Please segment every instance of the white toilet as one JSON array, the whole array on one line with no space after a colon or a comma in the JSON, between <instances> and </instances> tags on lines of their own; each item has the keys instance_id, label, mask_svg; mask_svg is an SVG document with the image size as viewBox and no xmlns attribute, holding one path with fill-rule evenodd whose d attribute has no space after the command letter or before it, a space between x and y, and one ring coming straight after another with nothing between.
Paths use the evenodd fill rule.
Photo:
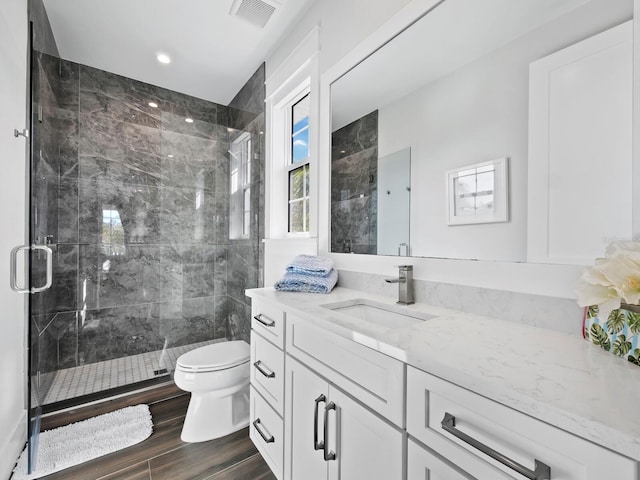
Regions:
<instances>
[{"instance_id":1,"label":"white toilet","mask_svg":"<svg viewBox=\"0 0 640 480\"><path fill-rule=\"evenodd\" d=\"M249 422L249 409L250 345L243 341L229 341L207 345L185 353L178 358L174 378L176 385L183 390L192 393L181 435L181 439L186 442L200 442L222 437L246 427Z\"/></svg>"}]
</instances>

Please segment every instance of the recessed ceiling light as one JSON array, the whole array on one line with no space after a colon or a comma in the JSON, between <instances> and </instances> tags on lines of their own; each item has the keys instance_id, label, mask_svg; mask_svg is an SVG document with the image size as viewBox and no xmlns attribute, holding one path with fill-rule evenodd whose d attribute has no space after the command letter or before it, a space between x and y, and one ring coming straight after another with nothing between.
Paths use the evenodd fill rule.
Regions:
<instances>
[{"instance_id":1,"label":"recessed ceiling light","mask_svg":"<svg viewBox=\"0 0 640 480\"><path fill-rule=\"evenodd\" d=\"M158 108L158 104L154 102L149 102L148 105L153 108Z\"/></svg>"},{"instance_id":2,"label":"recessed ceiling light","mask_svg":"<svg viewBox=\"0 0 640 480\"><path fill-rule=\"evenodd\" d=\"M188 117L186 119L185 117L185 122L189 123L193 123L195 121L192 118Z\"/></svg>"},{"instance_id":3,"label":"recessed ceiling light","mask_svg":"<svg viewBox=\"0 0 640 480\"><path fill-rule=\"evenodd\" d=\"M173 154L169 154L168 157L169 158L174 158L174 155Z\"/></svg>"},{"instance_id":4,"label":"recessed ceiling light","mask_svg":"<svg viewBox=\"0 0 640 480\"><path fill-rule=\"evenodd\" d=\"M167 54L163 53L158 53L156 57L159 63L167 64L171 63L171 59Z\"/></svg>"}]
</instances>

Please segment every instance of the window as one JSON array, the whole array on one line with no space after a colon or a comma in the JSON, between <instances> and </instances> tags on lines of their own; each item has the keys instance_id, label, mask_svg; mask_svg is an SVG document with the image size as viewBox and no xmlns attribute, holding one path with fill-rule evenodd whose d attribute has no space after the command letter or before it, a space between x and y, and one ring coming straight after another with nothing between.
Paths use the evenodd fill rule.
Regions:
<instances>
[{"instance_id":1,"label":"window","mask_svg":"<svg viewBox=\"0 0 640 480\"><path fill-rule=\"evenodd\" d=\"M231 169L230 174L231 199L230 230L230 237L235 239L249 237L250 233L251 217L251 168L252 146L251 136L247 131L231 142L231 148L229 152Z\"/></svg>"},{"instance_id":2,"label":"window","mask_svg":"<svg viewBox=\"0 0 640 480\"><path fill-rule=\"evenodd\" d=\"M118 210L113 206L103 206L102 213L102 243L101 247L102 253L108 256L113 256L124 255L126 251L125 244L125 233Z\"/></svg>"},{"instance_id":3,"label":"window","mask_svg":"<svg viewBox=\"0 0 640 480\"><path fill-rule=\"evenodd\" d=\"M288 166L288 199L289 233L309 233L309 184L310 164L309 125L310 99L309 92L301 98L296 100L290 107L290 152Z\"/></svg>"}]
</instances>

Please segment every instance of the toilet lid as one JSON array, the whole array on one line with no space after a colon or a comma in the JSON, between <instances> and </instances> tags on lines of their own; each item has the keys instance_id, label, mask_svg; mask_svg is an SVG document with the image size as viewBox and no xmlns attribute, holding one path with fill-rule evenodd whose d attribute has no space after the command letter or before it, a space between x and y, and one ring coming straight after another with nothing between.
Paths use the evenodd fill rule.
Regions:
<instances>
[{"instance_id":1,"label":"toilet lid","mask_svg":"<svg viewBox=\"0 0 640 480\"><path fill-rule=\"evenodd\" d=\"M207 371L220 370L233 367L249 360L250 356L250 348L249 344L243 341L229 341L216 343L197 348L180 356L177 361L177 367L185 370L196 371Z\"/></svg>"}]
</instances>

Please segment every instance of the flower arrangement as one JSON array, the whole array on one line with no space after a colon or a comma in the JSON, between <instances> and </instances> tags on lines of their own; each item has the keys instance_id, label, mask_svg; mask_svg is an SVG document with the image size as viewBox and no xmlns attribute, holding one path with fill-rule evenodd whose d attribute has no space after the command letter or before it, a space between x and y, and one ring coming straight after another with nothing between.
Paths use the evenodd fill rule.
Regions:
<instances>
[{"instance_id":1,"label":"flower arrangement","mask_svg":"<svg viewBox=\"0 0 640 480\"><path fill-rule=\"evenodd\" d=\"M597 258L594 265L584 271L576 292L578 305L585 307L597 306L600 318L604 320L608 319L611 312L627 304L638 304L640 300L640 242L614 242L607 247L604 258Z\"/></svg>"}]
</instances>

